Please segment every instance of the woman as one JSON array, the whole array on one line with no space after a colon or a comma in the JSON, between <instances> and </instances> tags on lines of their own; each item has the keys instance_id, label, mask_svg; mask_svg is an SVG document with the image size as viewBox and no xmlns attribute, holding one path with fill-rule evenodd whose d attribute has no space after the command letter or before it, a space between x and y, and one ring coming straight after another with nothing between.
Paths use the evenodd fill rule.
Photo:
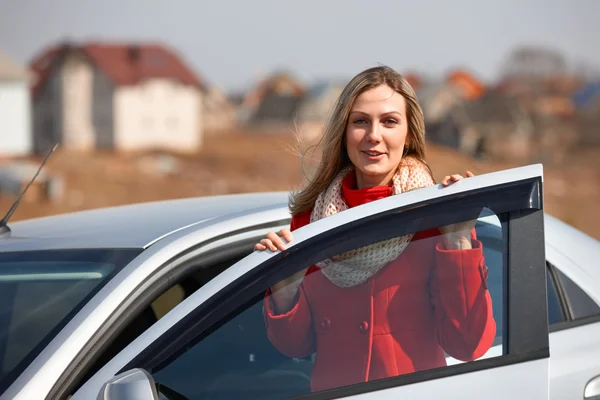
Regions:
<instances>
[{"instance_id":1,"label":"woman","mask_svg":"<svg viewBox=\"0 0 600 400\"><path fill-rule=\"evenodd\" d=\"M301 358L316 353L311 383L312 390L317 391L445 366L445 353L466 362L481 357L491 346L496 333L481 243L475 238L474 220L386 241L385 248L370 246L319 263L273 286L265 295L264 310L268 336L275 347L289 357ZM434 184L431 172L425 161L425 146L423 114L413 90L405 79L388 66L366 69L351 80L340 95L322 139L323 148L321 162L307 186L290 198L291 227L276 234L271 232L255 246L256 250L284 250L285 242L292 242L291 231L317 220L365 203ZM443 178L444 186L464 178L458 174Z\"/></svg>"}]
</instances>

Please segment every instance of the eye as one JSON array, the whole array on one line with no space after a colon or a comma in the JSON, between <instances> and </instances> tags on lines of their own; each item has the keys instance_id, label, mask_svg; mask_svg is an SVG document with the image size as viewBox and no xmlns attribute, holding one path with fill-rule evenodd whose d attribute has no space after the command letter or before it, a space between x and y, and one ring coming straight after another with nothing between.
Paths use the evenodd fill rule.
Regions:
<instances>
[{"instance_id":1,"label":"eye","mask_svg":"<svg viewBox=\"0 0 600 400\"><path fill-rule=\"evenodd\" d=\"M354 124L358 124L358 125L367 123L367 120L363 118L356 118L358 119L354 119L353 122Z\"/></svg>"},{"instance_id":2,"label":"eye","mask_svg":"<svg viewBox=\"0 0 600 400\"><path fill-rule=\"evenodd\" d=\"M385 125L392 126L396 125L398 122L397 120L390 118L388 120L387 118L384 122Z\"/></svg>"}]
</instances>

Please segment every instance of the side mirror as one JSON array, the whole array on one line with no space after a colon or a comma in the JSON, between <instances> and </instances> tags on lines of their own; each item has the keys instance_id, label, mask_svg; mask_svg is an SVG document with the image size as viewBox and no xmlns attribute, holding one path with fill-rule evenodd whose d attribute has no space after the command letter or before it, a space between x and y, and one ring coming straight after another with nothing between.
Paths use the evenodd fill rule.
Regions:
<instances>
[{"instance_id":1,"label":"side mirror","mask_svg":"<svg viewBox=\"0 0 600 400\"><path fill-rule=\"evenodd\" d=\"M103 385L97 397L97 400L159 400L158 394L154 380L148 372L142 369L136 368L117 375Z\"/></svg>"}]
</instances>

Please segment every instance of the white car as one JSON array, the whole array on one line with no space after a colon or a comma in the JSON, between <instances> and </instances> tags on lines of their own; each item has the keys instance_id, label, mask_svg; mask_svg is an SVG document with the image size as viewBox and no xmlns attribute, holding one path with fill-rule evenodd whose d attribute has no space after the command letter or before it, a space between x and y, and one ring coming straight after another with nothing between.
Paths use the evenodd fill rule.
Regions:
<instances>
[{"instance_id":1,"label":"white car","mask_svg":"<svg viewBox=\"0 0 600 400\"><path fill-rule=\"evenodd\" d=\"M0 399L208 399L353 398L403 398L490 399L600 399L600 242L549 216L543 212L542 166L535 165L477 176L442 189L441 185L402 194L350 209L297 230L288 249L283 252L253 252L253 246L268 231L290 226L286 192L211 197L160 202L87 211L13 223L0 241ZM266 335L262 306L266 288L302 269L332 255L403 234L420 231L472 218L474 210L478 213L477 235L483 244L497 330L494 346L480 359L464 362L448 357L446 367L312 393L309 380L315 355L299 359L286 357L273 347Z\"/></svg>"}]
</instances>

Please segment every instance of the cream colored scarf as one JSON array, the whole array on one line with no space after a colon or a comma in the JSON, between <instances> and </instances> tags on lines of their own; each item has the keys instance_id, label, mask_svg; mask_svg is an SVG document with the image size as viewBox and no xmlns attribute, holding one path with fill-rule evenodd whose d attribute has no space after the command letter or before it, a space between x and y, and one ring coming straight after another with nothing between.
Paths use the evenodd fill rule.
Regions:
<instances>
[{"instance_id":1,"label":"cream colored scarf","mask_svg":"<svg viewBox=\"0 0 600 400\"><path fill-rule=\"evenodd\" d=\"M326 277L334 284L339 287L352 287L365 282L382 268L401 254L412 239L413 233L377 243L346 252L317 263ZM393 188L393 195L433 185L434 182L426 166L414 158L405 158L392 180ZM318 196L310 218L311 222L324 218L349 208L342 197L342 182L345 176L355 168L350 168L343 171L336 176L328 188Z\"/></svg>"}]
</instances>

